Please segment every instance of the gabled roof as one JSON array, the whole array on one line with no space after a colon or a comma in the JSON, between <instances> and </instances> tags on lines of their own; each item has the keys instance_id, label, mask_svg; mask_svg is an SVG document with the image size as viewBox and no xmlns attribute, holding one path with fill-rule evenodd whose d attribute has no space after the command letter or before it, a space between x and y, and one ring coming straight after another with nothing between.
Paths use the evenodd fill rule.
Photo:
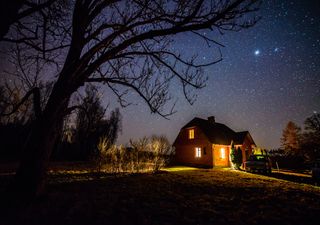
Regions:
<instances>
[{"instance_id":1,"label":"gabled roof","mask_svg":"<svg viewBox=\"0 0 320 225\"><path fill-rule=\"evenodd\" d=\"M245 138L248 134L250 132L246 131L241 131L243 132L237 132L234 139L234 143L235 145L242 144L244 142Z\"/></svg>"},{"instance_id":2,"label":"gabled roof","mask_svg":"<svg viewBox=\"0 0 320 225\"><path fill-rule=\"evenodd\" d=\"M236 132L231 129L225 125L220 123L212 122L208 120L203 119L196 117L195 118L185 125L182 129L194 127L199 127L203 133L204 133L211 143L218 144L226 145L230 145L232 141L236 144L243 144L244 140L248 133L250 135L248 131L238 132ZM250 137L252 140L251 136Z\"/></svg>"}]
</instances>

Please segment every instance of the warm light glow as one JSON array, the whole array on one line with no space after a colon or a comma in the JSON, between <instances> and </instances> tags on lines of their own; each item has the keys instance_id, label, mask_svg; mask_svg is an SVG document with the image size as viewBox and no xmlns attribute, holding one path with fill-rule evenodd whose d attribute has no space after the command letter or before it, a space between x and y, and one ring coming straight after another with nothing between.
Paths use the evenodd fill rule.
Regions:
<instances>
[{"instance_id":1,"label":"warm light glow","mask_svg":"<svg viewBox=\"0 0 320 225\"><path fill-rule=\"evenodd\" d=\"M200 147L196 147L195 150L195 156L196 158L200 158L201 156L201 148Z\"/></svg>"},{"instance_id":2,"label":"warm light glow","mask_svg":"<svg viewBox=\"0 0 320 225\"><path fill-rule=\"evenodd\" d=\"M222 159L225 159L226 157L226 153L224 148L221 148L220 151L220 155Z\"/></svg>"},{"instance_id":3,"label":"warm light glow","mask_svg":"<svg viewBox=\"0 0 320 225\"><path fill-rule=\"evenodd\" d=\"M161 169L161 170L171 172L187 171L190 170L199 170L199 168L190 167L182 166L176 166L174 167L170 167Z\"/></svg>"},{"instance_id":4,"label":"warm light glow","mask_svg":"<svg viewBox=\"0 0 320 225\"><path fill-rule=\"evenodd\" d=\"M189 139L194 139L194 129L190 129L189 132Z\"/></svg>"}]
</instances>

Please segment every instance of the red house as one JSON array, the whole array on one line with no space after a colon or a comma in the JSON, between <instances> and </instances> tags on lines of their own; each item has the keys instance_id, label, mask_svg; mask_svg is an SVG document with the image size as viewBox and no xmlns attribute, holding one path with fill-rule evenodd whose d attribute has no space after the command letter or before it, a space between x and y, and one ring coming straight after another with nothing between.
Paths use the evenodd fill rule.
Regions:
<instances>
[{"instance_id":1,"label":"red house","mask_svg":"<svg viewBox=\"0 0 320 225\"><path fill-rule=\"evenodd\" d=\"M230 151L232 143L236 149L240 148L242 150L243 162L251 153L253 148L256 146L249 132L248 131L236 132L223 124L215 122L215 116L210 116L207 120L196 117L184 126L179 133L173 144L176 150L175 161L178 164L190 165L204 167L209 167L220 166L227 167L231 165L230 158Z\"/></svg>"}]
</instances>

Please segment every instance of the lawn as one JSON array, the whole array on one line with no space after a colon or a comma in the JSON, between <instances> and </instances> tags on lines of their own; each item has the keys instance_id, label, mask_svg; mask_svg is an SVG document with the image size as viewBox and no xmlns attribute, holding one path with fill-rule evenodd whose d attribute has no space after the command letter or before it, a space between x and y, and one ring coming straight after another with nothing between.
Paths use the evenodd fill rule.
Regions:
<instances>
[{"instance_id":1,"label":"lawn","mask_svg":"<svg viewBox=\"0 0 320 225\"><path fill-rule=\"evenodd\" d=\"M307 184L301 184L266 176L225 169L197 169L178 167L168 169L157 174L138 174L106 175L99 179L89 173L51 173L46 196L28 206L0 218L0 224L122 224L242 224L319 224L320 206L320 188ZM3 194L4 186L10 181L10 175L2 175L0 179L0 190Z\"/></svg>"}]
</instances>

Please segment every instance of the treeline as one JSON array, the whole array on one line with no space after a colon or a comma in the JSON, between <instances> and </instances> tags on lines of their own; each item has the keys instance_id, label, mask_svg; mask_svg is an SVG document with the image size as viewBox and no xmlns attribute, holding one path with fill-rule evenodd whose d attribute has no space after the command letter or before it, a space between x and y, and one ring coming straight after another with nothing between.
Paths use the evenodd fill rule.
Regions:
<instances>
[{"instance_id":1,"label":"treeline","mask_svg":"<svg viewBox=\"0 0 320 225\"><path fill-rule=\"evenodd\" d=\"M303 168L308 167L311 163L320 158L320 113L314 113L313 115L307 118L304 122L304 127L303 129L293 122L289 121L283 131L281 141L281 147L278 149L273 149L268 151L268 152L274 164L276 161L281 167L288 168Z\"/></svg>"},{"instance_id":2,"label":"treeline","mask_svg":"<svg viewBox=\"0 0 320 225\"><path fill-rule=\"evenodd\" d=\"M79 104L75 107L73 112L65 119L60 131L59 137L56 142L54 150L51 156L51 160L72 161L87 161L92 159L99 151L97 146L100 137L107 137L111 146L116 142L119 132L121 132L121 115L118 109L111 111L108 117L106 114L107 108L103 107L99 95L98 90L92 86L87 86L84 96L79 100ZM31 101L25 103L11 115L0 116L0 158L4 161L15 161L20 159L21 150L29 135L32 130L32 122L34 118ZM13 108L21 99L18 89L14 90L10 90L0 87L0 112L11 111L7 109Z\"/></svg>"},{"instance_id":3,"label":"treeline","mask_svg":"<svg viewBox=\"0 0 320 225\"><path fill-rule=\"evenodd\" d=\"M104 171L113 173L124 172L131 172L138 173L142 171L152 171L156 172L171 161L174 152L168 140L165 136L156 136L146 137L136 140L130 140L129 146L115 145L118 135L121 131L121 115L118 109L111 111L108 117L106 114L107 108L103 107L98 90L92 86L87 86L84 97L81 98L80 102L74 110L65 120L61 129L60 134L51 157L51 161L86 161L93 165L98 173ZM1 160L10 161L15 161L19 160L21 154L21 150L32 129L33 112L31 102L25 102L23 106L12 115L2 116L0 122L0 154ZM19 90L5 92L0 90L0 104L2 111L9 107L14 108L14 106L7 106L5 100L12 100L13 95L19 103Z\"/></svg>"}]
</instances>

